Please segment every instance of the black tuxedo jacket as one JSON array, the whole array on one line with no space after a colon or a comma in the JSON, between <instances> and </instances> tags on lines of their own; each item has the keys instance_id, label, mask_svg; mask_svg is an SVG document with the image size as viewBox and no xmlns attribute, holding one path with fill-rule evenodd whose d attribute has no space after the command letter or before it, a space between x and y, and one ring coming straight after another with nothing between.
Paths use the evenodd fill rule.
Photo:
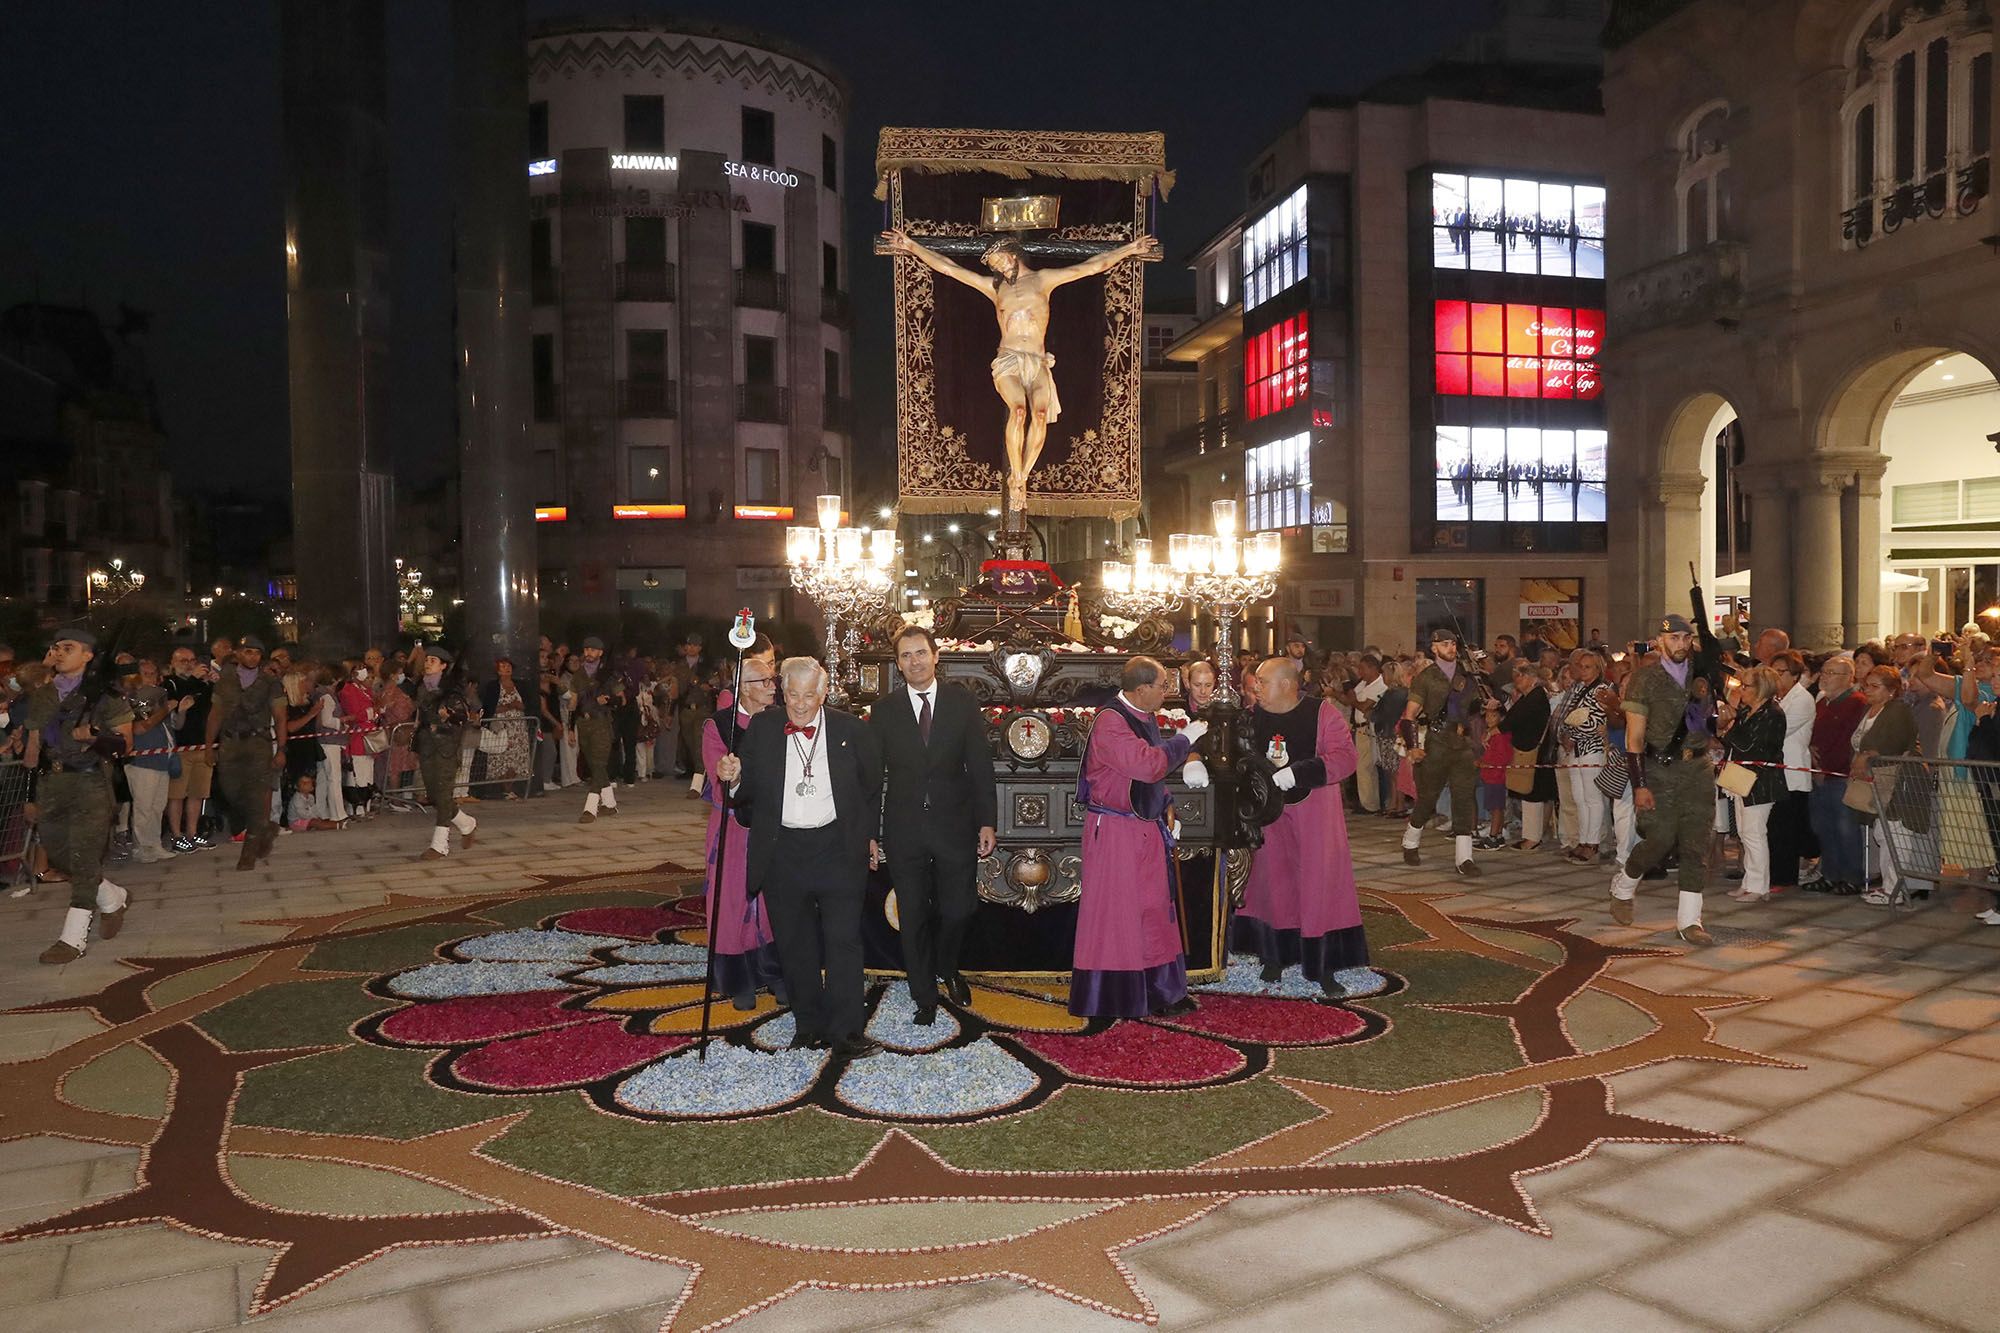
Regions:
<instances>
[{"instance_id":1,"label":"black tuxedo jacket","mask_svg":"<svg viewBox=\"0 0 2000 1333\"><path fill-rule=\"evenodd\" d=\"M869 842L876 835L878 802L882 783L882 759L875 735L857 717L827 707L823 713L825 729L820 746L821 780L830 781L846 864L832 871L866 877ZM776 858L784 806L787 750L785 709L781 705L764 709L750 721L738 749L744 769L734 799L738 819L749 828L746 891L751 898L759 894Z\"/></svg>"},{"instance_id":2,"label":"black tuxedo jacket","mask_svg":"<svg viewBox=\"0 0 2000 1333\"><path fill-rule=\"evenodd\" d=\"M871 727L879 734L887 769L882 826L887 852L912 851L941 839L948 847L962 843L970 856L980 827L997 826L997 802L994 766L985 720L975 699L964 686L938 681L929 744L923 742L912 697L903 683L876 702L871 711Z\"/></svg>"}]
</instances>

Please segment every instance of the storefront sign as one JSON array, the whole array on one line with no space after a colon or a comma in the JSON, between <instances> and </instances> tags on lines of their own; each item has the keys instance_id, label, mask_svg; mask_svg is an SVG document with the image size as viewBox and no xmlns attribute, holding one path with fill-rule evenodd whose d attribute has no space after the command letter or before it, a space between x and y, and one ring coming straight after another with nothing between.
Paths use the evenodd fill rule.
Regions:
<instances>
[{"instance_id":1,"label":"storefront sign","mask_svg":"<svg viewBox=\"0 0 2000 1333\"><path fill-rule=\"evenodd\" d=\"M755 505L736 505L733 509L733 516L739 520L792 521L794 513L793 506Z\"/></svg>"},{"instance_id":2,"label":"storefront sign","mask_svg":"<svg viewBox=\"0 0 2000 1333\"><path fill-rule=\"evenodd\" d=\"M1307 615L1348 616L1354 613L1354 581L1350 579L1338 580L1301 581L1290 585L1291 608L1295 613Z\"/></svg>"},{"instance_id":3,"label":"storefront sign","mask_svg":"<svg viewBox=\"0 0 2000 1333\"><path fill-rule=\"evenodd\" d=\"M537 522L564 522L567 518L567 508L563 506L545 506L535 508L534 514Z\"/></svg>"},{"instance_id":4,"label":"storefront sign","mask_svg":"<svg viewBox=\"0 0 2000 1333\"><path fill-rule=\"evenodd\" d=\"M610 157L610 167L615 170L667 171L677 171L678 163L676 155L612 153Z\"/></svg>"},{"instance_id":5,"label":"storefront sign","mask_svg":"<svg viewBox=\"0 0 2000 1333\"><path fill-rule=\"evenodd\" d=\"M528 162L527 172L530 177L536 177L554 175L558 169L558 161L555 157Z\"/></svg>"},{"instance_id":6,"label":"storefront sign","mask_svg":"<svg viewBox=\"0 0 2000 1333\"><path fill-rule=\"evenodd\" d=\"M1524 620L1575 619L1580 616L1580 607L1575 604L1547 603L1522 603L1520 607L1520 617Z\"/></svg>"},{"instance_id":7,"label":"storefront sign","mask_svg":"<svg viewBox=\"0 0 2000 1333\"><path fill-rule=\"evenodd\" d=\"M580 186L557 193L532 194L529 199L530 219L545 217L561 209L589 209L591 216L600 218L639 217L680 218L690 216L698 209L719 209L734 212L750 212L752 207L745 196L717 190L669 191L640 186L593 187Z\"/></svg>"},{"instance_id":8,"label":"storefront sign","mask_svg":"<svg viewBox=\"0 0 2000 1333\"><path fill-rule=\"evenodd\" d=\"M801 179L794 173L775 169L771 167L725 160L723 167L725 175L777 184L793 189L799 185Z\"/></svg>"},{"instance_id":9,"label":"storefront sign","mask_svg":"<svg viewBox=\"0 0 2000 1333\"><path fill-rule=\"evenodd\" d=\"M615 504L613 508L613 517L620 520L635 519L685 519L687 507L683 504Z\"/></svg>"}]
</instances>

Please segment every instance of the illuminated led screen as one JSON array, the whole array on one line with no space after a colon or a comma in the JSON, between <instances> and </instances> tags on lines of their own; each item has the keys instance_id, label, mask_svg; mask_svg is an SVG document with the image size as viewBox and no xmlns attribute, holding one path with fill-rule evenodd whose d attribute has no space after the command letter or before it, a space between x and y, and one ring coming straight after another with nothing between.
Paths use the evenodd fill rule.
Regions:
<instances>
[{"instance_id":1,"label":"illuminated led screen","mask_svg":"<svg viewBox=\"0 0 2000 1333\"><path fill-rule=\"evenodd\" d=\"M1603 187L1451 173L1432 173L1432 227L1435 268L1600 279L1604 278L1603 245L1605 194Z\"/></svg>"},{"instance_id":2,"label":"illuminated led screen","mask_svg":"<svg viewBox=\"0 0 2000 1333\"><path fill-rule=\"evenodd\" d=\"M1307 277L1306 187L1301 185L1289 196L1244 229L1242 251L1244 310L1249 311Z\"/></svg>"},{"instance_id":3,"label":"illuminated led screen","mask_svg":"<svg viewBox=\"0 0 2000 1333\"><path fill-rule=\"evenodd\" d=\"M1246 418L1252 420L1289 408L1306 397L1310 389L1308 323L1306 313L1300 313L1246 339L1244 348Z\"/></svg>"},{"instance_id":4,"label":"illuminated led screen","mask_svg":"<svg viewBox=\"0 0 2000 1333\"><path fill-rule=\"evenodd\" d=\"M1436 428L1436 519L1447 522L1605 522L1606 430L1441 425Z\"/></svg>"},{"instance_id":5,"label":"illuminated led screen","mask_svg":"<svg viewBox=\"0 0 2000 1333\"><path fill-rule=\"evenodd\" d=\"M1603 343L1604 311L1595 309L1441 300L1434 302L1436 392L1440 394L1515 398L1596 399L1603 388L1598 363Z\"/></svg>"}]
</instances>

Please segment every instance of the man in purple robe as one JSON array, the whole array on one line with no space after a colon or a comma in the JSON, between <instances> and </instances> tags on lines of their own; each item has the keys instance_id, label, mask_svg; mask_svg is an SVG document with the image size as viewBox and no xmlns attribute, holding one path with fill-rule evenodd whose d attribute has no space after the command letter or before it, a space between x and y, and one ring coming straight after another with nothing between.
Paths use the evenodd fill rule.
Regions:
<instances>
[{"instance_id":1,"label":"man in purple robe","mask_svg":"<svg viewBox=\"0 0 2000 1333\"><path fill-rule=\"evenodd\" d=\"M1301 698L1301 671L1296 659L1276 656L1259 665L1260 701L1252 714L1254 744L1275 769L1274 783L1284 795L1284 813L1264 830L1264 845L1256 852L1233 929L1233 947L1259 956L1265 982L1280 981L1284 968L1297 963L1305 979L1318 983L1329 1000L1346 995L1335 973L1369 962L1341 799L1341 783L1355 772L1358 758L1352 735L1335 700L1320 700L1308 706Z\"/></svg>"},{"instance_id":2,"label":"man in purple robe","mask_svg":"<svg viewBox=\"0 0 2000 1333\"><path fill-rule=\"evenodd\" d=\"M1143 656L1130 659L1122 671L1120 695L1097 711L1086 745L1076 794L1085 811L1082 878L1069 1007L1073 1014L1124 1018L1190 1012L1197 1006L1187 993L1185 958L1176 895L1166 774L1185 763L1208 725L1197 719L1172 738L1162 738L1156 716L1167 694L1169 673L1156 659Z\"/></svg>"}]
</instances>

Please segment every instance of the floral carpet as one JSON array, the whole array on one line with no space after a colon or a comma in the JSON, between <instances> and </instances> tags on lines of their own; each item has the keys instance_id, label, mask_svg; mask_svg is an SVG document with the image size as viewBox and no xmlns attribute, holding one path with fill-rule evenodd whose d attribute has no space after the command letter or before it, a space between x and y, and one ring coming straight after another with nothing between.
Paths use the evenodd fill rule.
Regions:
<instances>
[{"instance_id":1,"label":"floral carpet","mask_svg":"<svg viewBox=\"0 0 2000 1333\"><path fill-rule=\"evenodd\" d=\"M810 1286L877 1290L1010 1276L1099 1310L1150 1323L1154 1310L1119 1253L1241 1196L1414 1190L1531 1232L1547 1233L1523 1180L1615 1140L1699 1144L1729 1139L1617 1112L1606 1078L1673 1058L1783 1065L1716 1042L1709 1013L1750 1002L1741 996L1661 995L1606 974L1613 961L1670 952L1599 944L1558 921L1505 921L1449 912L1451 893L1362 891L1374 966L1342 974L1350 998L1330 1005L1293 973L1269 985L1241 958L1182 1017L1116 1022L1072 1017L1060 992L975 984L972 1003L919 1028L900 982L870 986L868 1033L888 1049L862 1062L791 1048L792 1015L766 995L748 1012L718 1000L706 1055L698 1048L705 932L689 871L665 865L648 872L551 880L531 890L441 900L393 895L379 906L284 922L281 939L201 957L143 959L101 992L33 1008L91 1012L104 1029L36 1060L14 1064L0 1089L0 1140L49 1135L143 1148L135 1188L0 1235L0 1241L157 1221L274 1250L248 1313L262 1313L396 1247L567 1234L695 1270L669 1326L712 1329Z\"/></svg>"}]
</instances>

